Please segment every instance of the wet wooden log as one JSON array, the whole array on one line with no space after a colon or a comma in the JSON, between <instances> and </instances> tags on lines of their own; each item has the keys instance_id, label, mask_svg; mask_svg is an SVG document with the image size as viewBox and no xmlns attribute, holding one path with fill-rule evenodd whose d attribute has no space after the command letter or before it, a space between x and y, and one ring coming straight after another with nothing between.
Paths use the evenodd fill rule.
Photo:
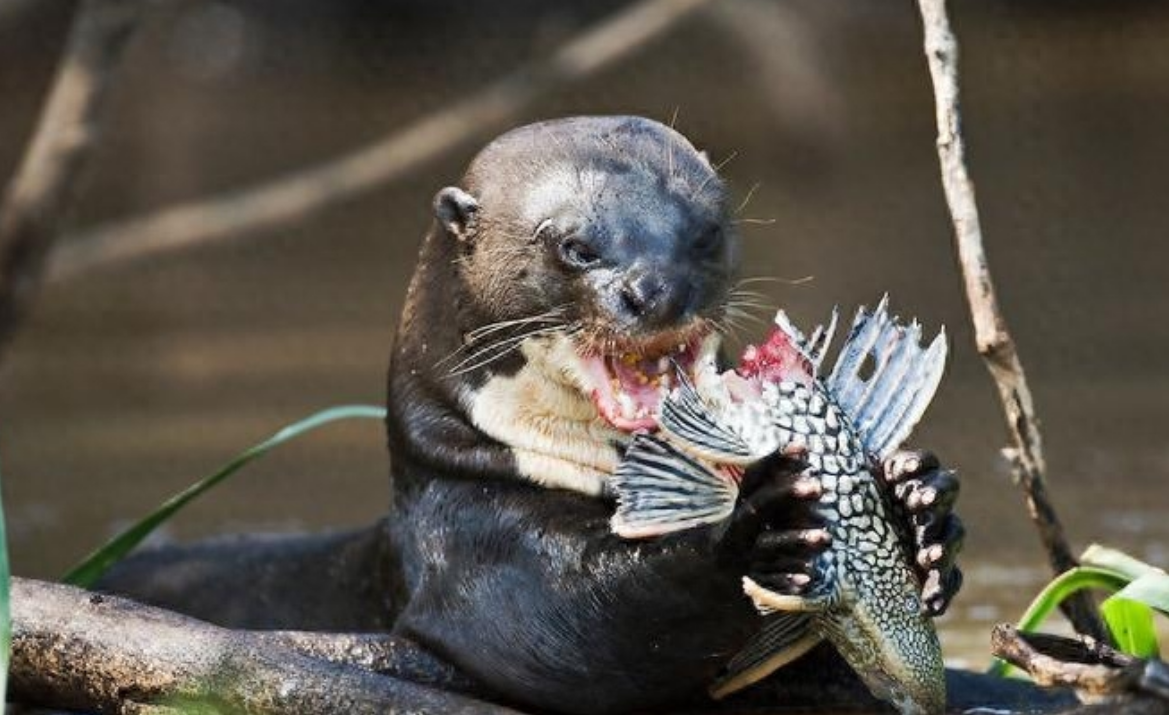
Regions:
<instances>
[{"instance_id":1,"label":"wet wooden log","mask_svg":"<svg viewBox=\"0 0 1169 715\"><path fill-rule=\"evenodd\" d=\"M374 672L405 673L415 669L433 672L422 653L405 641L390 636L298 633L262 633L221 628L165 610L57 584L17 578L12 583L13 644L10 671L10 697L21 703L103 714L193 712L246 713L250 715L429 713L508 715L515 711L465 696ZM463 682L452 672L449 680L436 685L459 687Z\"/></svg>"}]
</instances>

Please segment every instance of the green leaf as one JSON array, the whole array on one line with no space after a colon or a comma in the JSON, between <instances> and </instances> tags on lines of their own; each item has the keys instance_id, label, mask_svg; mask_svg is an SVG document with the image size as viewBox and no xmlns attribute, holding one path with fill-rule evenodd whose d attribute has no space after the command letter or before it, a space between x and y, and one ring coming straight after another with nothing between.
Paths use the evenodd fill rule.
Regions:
<instances>
[{"instance_id":1,"label":"green leaf","mask_svg":"<svg viewBox=\"0 0 1169 715\"><path fill-rule=\"evenodd\" d=\"M1153 609L1143 603L1125 598L1118 593L1104 601L1100 608L1101 613L1114 641L1119 649L1127 654L1142 658L1159 657L1159 650Z\"/></svg>"},{"instance_id":2,"label":"green leaf","mask_svg":"<svg viewBox=\"0 0 1169 715\"><path fill-rule=\"evenodd\" d=\"M1112 593L1124 588L1130 582L1123 574L1107 569L1091 566L1079 566L1065 572L1048 584L1032 602L1017 625L1019 631L1032 632L1071 595L1081 590L1093 588L1102 589Z\"/></svg>"},{"instance_id":3,"label":"green leaf","mask_svg":"<svg viewBox=\"0 0 1169 715\"><path fill-rule=\"evenodd\" d=\"M1134 580L1115 595L1119 597L1144 604L1164 614L1169 615L1169 575L1162 571L1155 570Z\"/></svg>"},{"instance_id":4,"label":"green leaf","mask_svg":"<svg viewBox=\"0 0 1169 715\"><path fill-rule=\"evenodd\" d=\"M1130 581L1135 581L1143 576L1151 574L1166 574L1163 570L1142 561L1119 550L1092 543L1085 551L1080 558L1080 566L1095 567L1115 572L1123 576Z\"/></svg>"},{"instance_id":5,"label":"green leaf","mask_svg":"<svg viewBox=\"0 0 1169 715\"><path fill-rule=\"evenodd\" d=\"M239 454L220 469L167 500L156 510L115 537L75 566L63 579L64 583L85 588L91 587L107 570L139 544L157 528L168 520L189 503L229 477L251 461L263 455L276 446L330 423L350 419L385 419L385 408L363 405L347 405L322 410L283 428L269 438Z\"/></svg>"}]
</instances>

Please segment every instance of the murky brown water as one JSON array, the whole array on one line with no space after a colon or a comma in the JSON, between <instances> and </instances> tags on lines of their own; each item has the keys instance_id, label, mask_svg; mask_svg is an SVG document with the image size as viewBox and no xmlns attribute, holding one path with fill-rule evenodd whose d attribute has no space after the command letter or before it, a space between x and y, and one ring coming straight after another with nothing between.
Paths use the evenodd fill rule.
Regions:
<instances>
[{"instance_id":1,"label":"murky brown water","mask_svg":"<svg viewBox=\"0 0 1169 715\"><path fill-rule=\"evenodd\" d=\"M15 571L50 578L128 521L282 424L331 403L380 402L389 339L434 190L457 177L468 148L399 183L269 237L106 270L49 288L0 379L0 449ZM780 26L753 15L747 26L796 34L758 47L708 16L604 75L546 98L526 119L576 113L639 113L665 119L679 106L679 127L717 159L738 152L725 169L739 196L761 184L743 215L775 219L774 224L745 226L748 274L812 281L763 285L803 323L820 319L834 302L849 307L890 291L897 306L953 334L953 366L916 442L935 449L965 477L961 508L969 526L966 592L942 625L945 650L954 663L983 664L991 623L1017 616L1046 577L1037 543L997 453L1004 434L991 384L972 349L933 154L933 108L909 5L806 1L788 4ZM1169 203L1169 13L1128 2L1104 12L1080 4L1059 14L1023 13L1004 3L955 3L965 51L968 138L993 268L1038 399L1051 467L1051 487L1077 548L1098 540L1169 566L1169 267ZM257 14L258 3L179 3L156 14L134 47L113 108L113 125L77 223L84 224L247 183L320 160L382 133L488 80L521 59L538 56L603 7L569 12L533 4L523 12L440 24L441 4L407 4L400 17L357 16L294 2L280 20ZM166 531L169 539L248 529L291 530L362 524L376 518L387 498L387 460L380 427L373 422L336 427L281 450L195 506ZM49 15L19 31L0 26L0 172L12 170L60 30Z\"/></svg>"}]
</instances>

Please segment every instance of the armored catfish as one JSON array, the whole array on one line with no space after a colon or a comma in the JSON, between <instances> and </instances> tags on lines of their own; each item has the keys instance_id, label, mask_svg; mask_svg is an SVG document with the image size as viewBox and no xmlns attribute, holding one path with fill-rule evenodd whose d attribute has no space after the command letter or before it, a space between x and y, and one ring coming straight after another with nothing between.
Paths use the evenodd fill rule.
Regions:
<instances>
[{"instance_id":1,"label":"armored catfish","mask_svg":"<svg viewBox=\"0 0 1169 715\"><path fill-rule=\"evenodd\" d=\"M680 373L678 383L663 400L658 434L637 434L613 478L618 507L612 520L613 532L628 538L641 538L724 520L732 513L738 494L738 483L745 467L776 452L800 455L823 486L816 508L833 540L813 564L813 579L805 596L777 594L744 576L744 590L764 616L763 627L728 664L726 674L711 687L716 698L756 682L826 639L841 653L874 694L906 713L942 713L945 702L944 669L937 634L920 600L921 585L900 543L892 513L878 481L880 466L909 435L933 397L944 369L947 348L944 330L924 349L917 321L905 327L889 315L886 296L872 313L860 308L830 376L818 372L837 326L837 313L807 339L780 310L768 340L746 350L737 369L719 373L713 354L701 357L692 382Z\"/></svg>"}]
</instances>

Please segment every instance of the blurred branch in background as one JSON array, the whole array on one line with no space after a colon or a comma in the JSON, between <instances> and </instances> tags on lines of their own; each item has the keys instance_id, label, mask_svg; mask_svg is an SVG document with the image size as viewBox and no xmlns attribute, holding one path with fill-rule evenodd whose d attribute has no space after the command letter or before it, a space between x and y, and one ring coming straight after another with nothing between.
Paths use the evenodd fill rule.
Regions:
<instances>
[{"instance_id":1,"label":"blurred branch in background","mask_svg":"<svg viewBox=\"0 0 1169 715\"><path fill-rule=\"evenodd\" d=\"M975 332L976 344L997 386L1007 422L1011 446L1003 451L1011 463L1014 481L1024 490L1029 511L1056 575L1078 565L1047 490L1041 437L1033 401L1020 360L998 304L984 248L973 184L966 166L959 105L958 47L947 16L945 0L918 0L924 28L924 46L935 95L938 133L937 146L944 191L953 223L955 242ZM1081 593L1066 601L1065 613L1079 632L1098 639L1107 637L1087 594Z\"/></svg>"},{"instance_id":2,"label":"blurred branch in background","mask_svg":"<svg viewBox=\"0 0 1169 715\"><path fill-rule=\"evenodd\" d=\"M838 83L829 74L831 44L808 18L808 7L765 0L737 0L712 4L707 14L734 39L736 48L750 57L753 71L750 81L756 86L757 96L765 103L776 123L800 141L824 144L829 139L838 139L844 127L845 109Z\"/></svg>"},{"instance_id":3,"label":"blurred branch in background","mask_svg":"<svg viewBox=\"0 0 1169 715\"><path fill-rule=\"evenodd\" d=\"M400 177L461 144L497 132L545 93L594 73L633 52L670 29L711 0L642 0L567 42L548 59L516 71L460 101L420 119L400 131L329 162L257 186L183 204L88 231L60 243L50 258L50 279L61 279L102 264L132 259L200 244L238 239L295 222L326 207L354 198Z\"/></svg>"},{"instance_id":4,"label":"blurred branch in background","mask_svg":"<svg viewBox=\"0 0 1169 715\"><path fill-rule=\"evenodd\" d=\"M25 13L35 7L39 4L39 0L0 0L0 26L22 19Z\"/></svg>"},{"instance_id":5,"label":"blurred branch in background","mask_svg":"<svg viewBox=\"0 0 1169 715\"><path fill-rule=\"evenodd\" d=\"M99 133L103 106L124 48L136 24L142 3L135 0L86 0L78 6L54 82L35 132L0 206L0 358L30 308L45 271L46 259L64 220L80 192L81 182Z\"/></svg>"}]
</instances>

